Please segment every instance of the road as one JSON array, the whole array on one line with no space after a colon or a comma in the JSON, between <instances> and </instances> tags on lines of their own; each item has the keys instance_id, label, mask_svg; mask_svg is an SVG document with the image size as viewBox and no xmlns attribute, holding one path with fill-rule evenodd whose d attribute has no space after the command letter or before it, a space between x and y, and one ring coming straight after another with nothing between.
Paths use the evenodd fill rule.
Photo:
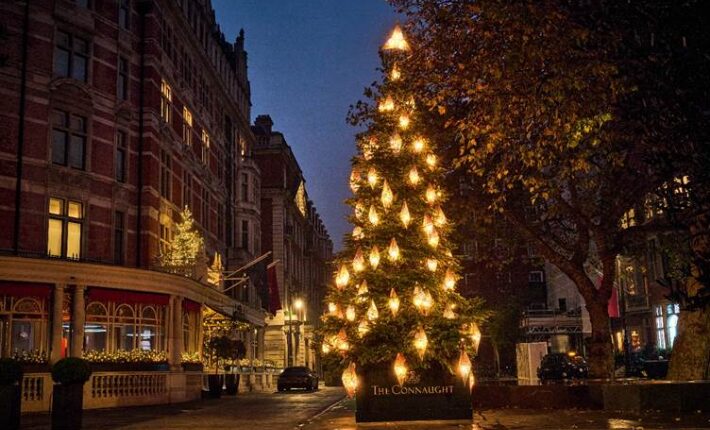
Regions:
<instances>
[{"instance_id":1,"label":"road","mask_svg":"<svg viewBox=\"0 0 710 430\"><path fill-rule=\"evenodd\" d=\"M250 393L177 405L166 405L96 410L88 410L84 412L83 429L117 429L126 430L149 429L153 430L172 429L227 429L290 430L298 427L344 397L343 388L325 387L316 392L308 392L296 391L284 393ZM42 430L50 428L50 419L47 413L22 416L22 429Z\"/></svg>"}]
</instances>

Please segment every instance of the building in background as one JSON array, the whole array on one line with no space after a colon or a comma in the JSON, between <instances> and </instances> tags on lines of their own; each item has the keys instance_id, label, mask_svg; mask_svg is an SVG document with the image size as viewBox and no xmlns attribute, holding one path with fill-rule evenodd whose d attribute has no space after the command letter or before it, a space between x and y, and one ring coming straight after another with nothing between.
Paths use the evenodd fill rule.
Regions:
<instances>
[{"instance_id":1,"label":"building in background","mask_svg":"<svg viewBox=\"0 0 710 430\"><path fill-rule=\"evenodd\" d=\"M262 173L261 191L262 239L262 250L273 252L281 308L268 321L265 341L267 358L274 361L278 367L296 365L319 368L313 346L314 329L319 323L323 308L323 300L329 276L329 263L332 255L333 245L326 229L312 201L308 199L305 179L295 157L282 133L273 130L273 122L268 115L259 115L252 128L255 138L254 157Z\"/></svg>"}]
</instances>

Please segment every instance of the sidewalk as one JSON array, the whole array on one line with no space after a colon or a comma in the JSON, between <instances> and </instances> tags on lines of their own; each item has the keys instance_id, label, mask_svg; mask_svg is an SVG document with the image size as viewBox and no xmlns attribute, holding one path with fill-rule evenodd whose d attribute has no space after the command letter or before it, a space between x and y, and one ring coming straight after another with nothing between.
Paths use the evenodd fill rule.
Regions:
<instances>
[{"instance_id":1,"label":"sidewalk","mask_svg":"<svg viewBox=\"0 0 710 430\"><path fill-rule=\"evenodd\" d=\"M710 429L710 413L696 413L691 415L677 416L653 412L644 413L639 415L593 410L540 410L518 409L495 409L497 410L475 411L471 426L448 424L444 422L408 423L384 423L374 427L392 430L458 429L485 430L508 430L567 429L590 430L604 429L623 430L643 430L672 429L677 430ZM345 399L309 421L301 429L306 430L354 430L358 428L354 420L355 400Z\"/></svg>"}]
</instances>

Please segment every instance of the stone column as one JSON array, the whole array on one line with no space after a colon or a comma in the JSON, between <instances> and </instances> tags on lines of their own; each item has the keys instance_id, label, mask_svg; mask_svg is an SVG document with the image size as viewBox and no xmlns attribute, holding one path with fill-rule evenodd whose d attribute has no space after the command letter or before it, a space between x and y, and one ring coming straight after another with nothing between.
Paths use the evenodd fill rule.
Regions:
<instances>
[{"instance_id":1,"label":"stone column","mask_svg":"<svg viewBox=\"0 0 710 430\"><path fill-rule=\"evenodd\" d=\"M76 285L74 288L72 314L72 329L70 355L73 357L82 357L84 342L85 310L85 299L84 295L85 291L85 286L81 285Z\"/></svg>"},{"instance_id":2,"label":"stone column","mask_svg":"<svg viewBox=\"0 0 710 430\"><path fill-rule=\"evenodd\" d=\"M169 360L172 370L180 370L181 355L184 349L182 319L182 306L183 298L178 296L172 296L171 328L169 338Z\"/></svg>"},{"instance_id":3,"label":"stone column","mask_svg":"<svg viewBox=\"0 0 710 430\"><path fill-rule=\"evenodd\" d=\"M51 320L50 347L50 364L53 364L62 358L62 344L63 322L63 309L65 284L54 284Z\"/></svg>"}]
</instances>

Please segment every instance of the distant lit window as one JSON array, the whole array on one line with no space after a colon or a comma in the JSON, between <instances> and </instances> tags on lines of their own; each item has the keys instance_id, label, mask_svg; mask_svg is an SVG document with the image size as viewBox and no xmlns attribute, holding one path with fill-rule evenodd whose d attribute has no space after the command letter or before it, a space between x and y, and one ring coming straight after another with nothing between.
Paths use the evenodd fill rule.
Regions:
<instances>
[{"instance_id":1,"label":"distant lit window","mask_svg":"<svg viewBox=\"0 0 710 430\"><path fill-rule=\"evenodd\" d=\"M88 43L85 39L78 37L66 32L58 31L56 35L54 58L54 76L72 78L86 82L87 78L89 52Z\"/></svg>"},{"instance_id":2,"label":"distant lit window","mask_svg":"<svg viewBox=\"0 0 710 430\"><path fill-rule=\"evenodd\" d=\"M625 229L632 227L636 225L636 218L635 211L632 207L624 214L621 220L621 226L624 230Z\"/></svg>"},{"instance_id":3,"label":"distant lit window","mask_svg":"<svg viewBox=\"0 0 710 430\"><path fill-rule=\"evenodd\" d=\"M674 344L674 341L677 335L677 328L680 309L679 304L668 304L666 307L666 315L667 313L666 321L668 342L668 346L672 348Z\"/></svg>"},{"instance_id":4,"label":"distant lit window","mask_svg":"<svg viewBox=\"0 0 710 430\"><path fill-rule=\"evenodd\" d=\"M206 130L202 130L202 133L201 138L202 136L201 160L203 164L208 165L209 159L210 137Z\"/></svg>"},{"instance_id":5,"label":"distant lit window","mask_svg":"<svg viewBox=\"0 0 710 430\"><path fill-rule=\"evenodd\" d=\"M81 258L82 232L82 225L84 217L83 208L83 204L79 202L57 198L50 198L48 210L47 253L50 256L77 259Z\"/></svg>"},{"instance_id":6,"label":"distant lit window","mask_svg":"<svg viewBox=\"0 0 710 430\"><path fill-rule=\"evenodd\" d=\"M192 139L193 129L192 131L193 124L193 120L191 112L187 108L183 108L183 131L182 135L183 141L187 146L192 146Z\"/></svg>"},{"instance_id":7,"label":"distant lit window","mask_svg":"<svg viewBox=\"0 0 710 430\"><path fill-rule=\"evenodd\" d=\"M161 101L160 112L161 118L164 122L169 123L171 119L172 105L172 90L170 86L164 79L161 83Z\"/></svg>"},{"instance_id":8,"label":"distant lit window","mask_svg":"<svg viewBox=\"0 0 710 430\"><path fill-rule=\"evenodd\" d=\"M658 348L662 349L666 349L666 339L664 325L663 306L655 306L655 319L657 334L657 344Z\"/></svg>"}]
</instances>

